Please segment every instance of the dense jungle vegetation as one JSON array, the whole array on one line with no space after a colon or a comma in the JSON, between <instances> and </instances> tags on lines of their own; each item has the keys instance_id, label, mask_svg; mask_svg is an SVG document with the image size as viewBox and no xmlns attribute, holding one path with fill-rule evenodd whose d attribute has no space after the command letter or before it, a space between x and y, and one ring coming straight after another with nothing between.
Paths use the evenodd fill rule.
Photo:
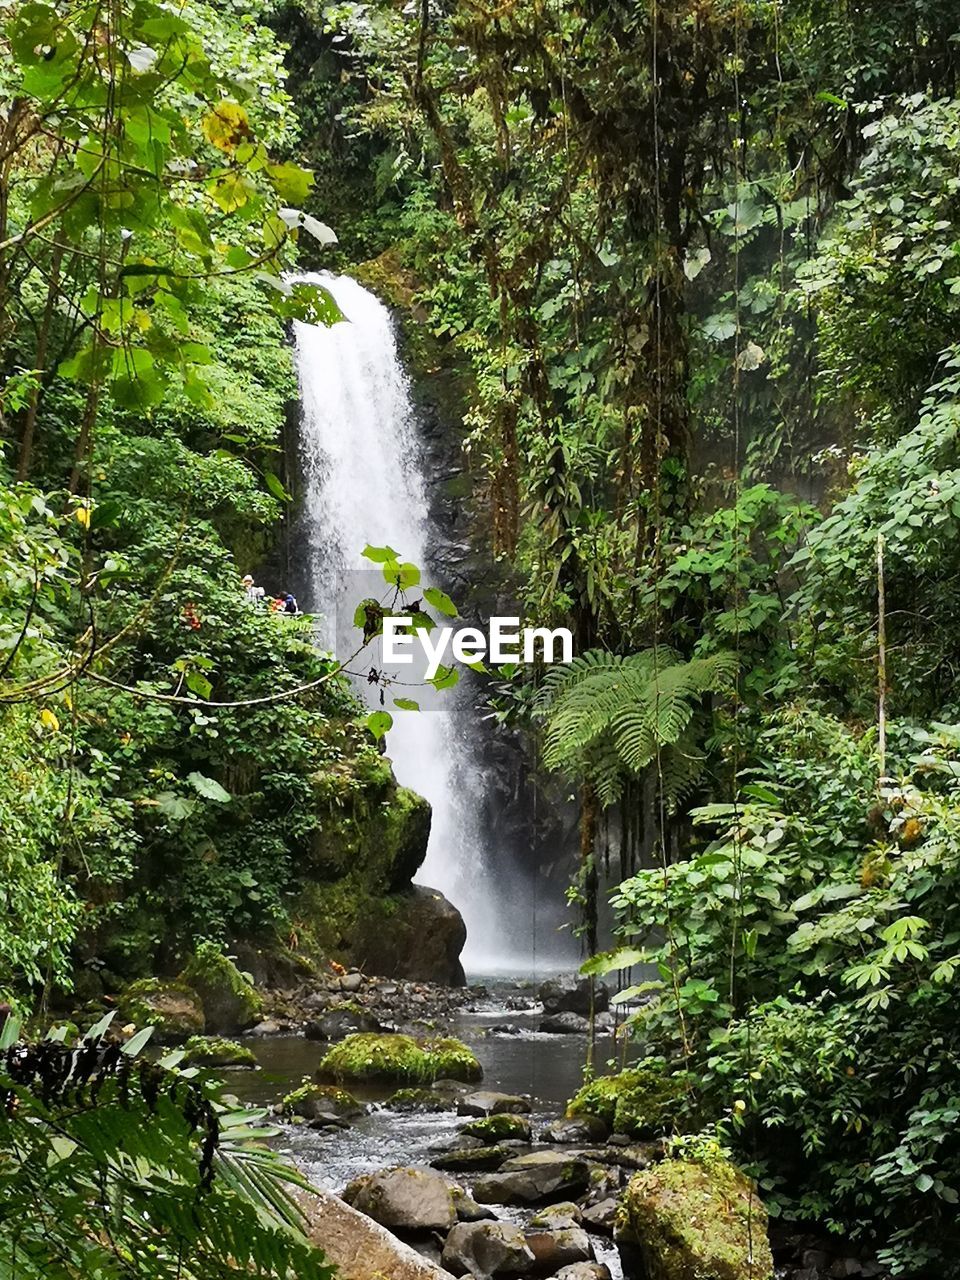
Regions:
<instances>
[{"instance_id":1,"label":"dense jungle vegetation","mask_svg":"<svg viewBox=\"0 0 960 1280\"><path fill-rule=\"evenodd\" d=\"M172 3L5 4L0 129L0 745L0 993L25 1016L101 997L129 979L176 971L198 945L265 936L298 946L297 908L321 799L346 804L383 768L334 662L313 650L307 624L250 614L238 577L272 555L289 495L281 454L285 411L296 392L285 326L293 319L334 320L324 292L283 282L295 263L363 271L388 297L409 299L463 405L477 525L529 622L572 627L579 655L568 668L496 673L490 710L577 791L581 854L572 893L594 975L621 974L629 1013L623 1051L674 1081L677 1130L721 1139L756 1177L769 1211L869 1241L895 1275L958 1275L960 1028L952 1000L960 958L960 715L955 614L960 603L960 7L946 0L834 5L814 0L579 0ZM211 1089L109 1047L94 1028L78 1080L86 1105L62 1115L69 1055L55 1042L17 1049L11 1020L0 1060L0 1195L17 1208L18 1239L0 1241L0 1275L327 1274L287 1219L267 1156L251 1179L226 1140L235 1122ZM618 944L599 955L598 904L612 890ZM144 1144L113 1160L133 1130Z\"/></svg>"}]
</instances>

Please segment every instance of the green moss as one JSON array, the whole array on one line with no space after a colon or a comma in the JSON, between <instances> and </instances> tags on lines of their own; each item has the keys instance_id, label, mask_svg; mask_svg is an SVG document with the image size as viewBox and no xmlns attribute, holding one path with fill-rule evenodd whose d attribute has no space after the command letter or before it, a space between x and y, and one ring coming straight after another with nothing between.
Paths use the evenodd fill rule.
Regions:
<instances>
[{"instance_id":1,"label":"green moss","mask_svg":"<svg viewBox=\"0 0 960 1280\"><path fill-rule=\"evenodd\" d=\"M363 1108L349 1092L337 1087L306 1082L301 1086L284 1097L281 1104L282 1114L288 1117L297 1116L307 1119L314 1119L321 1115L328 1115L343 1119L363 1114Z\"/></svg>"},{"instance_id":2,"label":"green moss","mask_svg":"<svg viewBox=\"0 0 960 1280\"><path fill-rule=\"evenodd\" d=\"M194 955L180 976L181 980L191 986L199 995L203 1005L206 1031L216 1033L237 1030L253 1025L262 1015L262 1000L249 980L216 944L205 941L198 944Z\"/></svg>"},{"instance_id":3,"label":"green moss","mask_svg":"<svg viewBox=\"0 0 960 1280\"><path fill-rule=\"evenodd\" d=\"M528 1141L531 1135L530 1122L523 1116L505 1113L474 1120L463 1126L460 1131L466 1135L494 1142L509 1139Z\"/></svg>"},{"instance_id":4,"label":"green moss","mask_svg":"<svg viewBox=\"0 0 960 1280\"><path fill-rule=\"evenodd\" d=\"M717 1158L706 1163L670 1159L634 1176L621 1199L618 1214L617 1239L622 1249L634 1250L639 1254L642 1273L650 1280L767 1280L773 1275L773 1263L766 1231L766 1214L749 1179L725 1159Z\"/></svg>"},{"instance_id":5,"label":"green moss","mask_svg":"<svg viewBox=\"0 0 960 1280\"><path fill-rule=\"evenodd\" d=\"M147 977L132 984L117 998L116 1005L121 1023L132 1023L138 1027L153 1026L157 1028L155 1036L158 1042L178 1043L204 1031L204 1015L199 995L188 983Z\"/></svg>"},{"instance_id":6,"label":"green moss","mask_svg":"<svg viewBox=\"0 0 960 1280\"><path fill-rule=\"evenodd\" d=\"M461 1041L451 1036L424 1042L423 1047L433 1066L433 1079L444 1079L472 1083L482 1080L483 1074L482 1068L474 1053Z\"/></svg>"},{"instance_id":7,"label":"green moss","mask_svg":"<svg viewBox=\"0 0 960 1280\"><path fill-rule=\"evenodd\" d=\"M612 1132L641 1136L657 1133L669 1129L680 1108L680 1102L687 1090L681 1077L668 1075L653 1066L622 1070L616 1075L598 1077L582 1087L568 1104L566 1115L571 1118L588 1114L602 1120Z\"/></svg>"},{"instance_id":8,"label":"green moss","mask_svg":"<svg viewBox=\"0 0 960 1280\"><path fill-rule=\"evenodd\" d=\"M482 1078L482 1068L472 1052L459 1041L452 1039L419 1042L412 1037L398 1034L359 1033L350 1036L330 1049L321 1062L318 1071L321 1078L344 1080L410 1084L428 1084L440 1078L474 1081Z\"/></svg>"},{"instance_id":9,"label":"green moss","mask_svg":"<svg viewBox=\"0 0 960 1280\"><path fill-rule=\"evenodd\" d=\"M184 1047L186 1064L213 1067L257 1067L257 1058L251 1049L232 1040L221 1037L194 1036L189 1039Z\"/></svg>"}]
</instances>

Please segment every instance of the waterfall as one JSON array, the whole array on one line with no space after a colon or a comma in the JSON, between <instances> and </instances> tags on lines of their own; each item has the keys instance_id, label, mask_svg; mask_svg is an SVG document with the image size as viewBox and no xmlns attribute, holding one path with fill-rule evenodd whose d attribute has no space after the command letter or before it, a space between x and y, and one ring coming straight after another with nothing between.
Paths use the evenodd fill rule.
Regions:
<instances>
[{"instance_id":1,"label":"waterfall","mask_svg":"<svg viewBox=\"0 0 960 1280\"><path fill-rule=\"evenodd\" d=\"M347 320L329 327L297 323L295 337L302 406L300 448L304 484L300 555L307 568L306 606L326 619L325 645L334 647L337 614L352 613L357 599L374 594L356 575L379 572L361 554L365 545L390 546L422 569L428 583L433 538L422 470L420 442L406 376L399 360L390 315L377 298L351 278L322 275L304 277L330 290ZM426 860L416 880L443 893L461 911L469 932L463 962L470 973L528 972L532 963L531 894L520 904L512 887L505 893L491 871L483 836L483 788L468 736L474 709L457 689L442 692L428 711L402 711L386 702L395 722L386 739L397 780L429 799L434 814ZM398 691L425 702L418 691ZM359 680L358 691L365 698L368 686ZM345 654L341 637L337 655Z\"/></svg>"}]
</instances>

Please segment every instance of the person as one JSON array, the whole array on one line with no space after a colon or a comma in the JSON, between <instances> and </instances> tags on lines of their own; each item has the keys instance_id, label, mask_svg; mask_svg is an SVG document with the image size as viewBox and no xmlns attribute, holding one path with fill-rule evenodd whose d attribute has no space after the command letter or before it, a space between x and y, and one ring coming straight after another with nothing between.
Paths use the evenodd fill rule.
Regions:
<instances>
[{"instance_id":1,"label":"person","mask_svg":"<svg viewBox=\"0 0 960 1280\"><path fill-rule=\"evenodd\" d=\"M244 589L249 603L258 608L262 606L265 596L265 592L263 588L255 584L253 576L248 573L242 579Z\"/></svg>"},{"instance_id":2,"label":"person","mask_svg":"<svg viewBox=\"0 0 960 1280\"><path fill-rule=\"evenodd\" d=\"M283 612L288 615L296 615L300 613L298 604L293 594L287 593L284 598Z\"/></svg>"}]
</instances>

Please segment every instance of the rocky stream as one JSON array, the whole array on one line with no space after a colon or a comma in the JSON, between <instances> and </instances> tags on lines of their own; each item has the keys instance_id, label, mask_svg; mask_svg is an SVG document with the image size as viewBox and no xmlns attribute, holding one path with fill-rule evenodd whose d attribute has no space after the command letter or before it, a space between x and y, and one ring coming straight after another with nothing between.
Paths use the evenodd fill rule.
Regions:
<instances>
[{"instance_id":1,"label":"rocky stream","mask_svg":"<svg viewBox=\"0 0 960 1280\"><path fill-rule=\"evenodd\" d=\"M653 1222L631 1203L639 1171L666 1168L664 1143L614 1131L620 1126L569 1104L582 1088L589 1049L590 990L585 980L502 981L452 988L347 973L266 1000L266 1017L238 1041L247 1052L247 1067L217 1066L231 1093L244 1103L266 1107L279 1123L278 1147L317 1191L301 1197L310 1231L349 1280L440 1280L450 1276L579 1280L651 1280L641 1245ZM788 1231L772 1231L773 1256L767 1248L765 1214L744 1179L724 1187L725 1170L719 1170L716 1185L683 1189L684 1238L666 1239L664 1280L684 1280L705 1257L716 1280L768 1275L774 1260L778 1276L796 1280L835 1280L848 1276L880 1276L880 1268L814 1237ZM393 1041L449 1054L451 1078L406 1079L405 1086L356 1067L349 1082L333 1066L351 1046L364 1046L366 1067ZM618 1047L603 988L594 998L593 1060L601 1074ZM744 1199L754 1205L752 1254L757 1268L744 1271L736 1237L752 1220ZM676 1196L660 1186L657 1229L669 1237Z\"/></svg>"}]
</instances>

